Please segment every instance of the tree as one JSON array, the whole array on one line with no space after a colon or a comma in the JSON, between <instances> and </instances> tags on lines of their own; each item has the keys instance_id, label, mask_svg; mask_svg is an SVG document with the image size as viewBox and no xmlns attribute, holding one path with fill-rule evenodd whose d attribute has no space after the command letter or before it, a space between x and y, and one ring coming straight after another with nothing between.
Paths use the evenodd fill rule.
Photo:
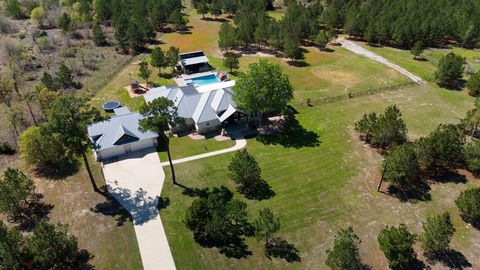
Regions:
<instances>
[{"instance_id":1,"label":"tree","mask_svg":"<svg viewBox=\"0 0 480 270\"><path fill-rule=\"evenodd\" d=\"M372 144L378 146L382 148L390 147L402 144L407 141L407 129L405 123L401 117L402 115L399 109L396 105L391 105L386 108L384 114L379 115L376 128L374 130L372 137Z\"/></svg>"},{"instance_id":2,"label":"tree","mask_svg":"<svg viewBox=\"0 0 480 270\"><path fill-rule=\"evenodd\" d=\"M158 76L161 77L161 68L165 66L166 66L167 63L165 55L161 48L157 46L152 50L150 58L150 64L154 67L158 68Z\"/></svg>"},{"instance_id":3,"label":"tree","mask_svg":"<svg viewBox=\"0 0 480 270\"><path fill-rule=\"evenodd\" d=\"M42 6L41 6L34 8L31 13L30 18L35 22L41 27L43 27L43 24L45 20L47 17L45 10Z\"/></svg>"},{"instance_id":4,"label":"tree","mask_svg":"<svg viewBox=\"0 0 480 270\"><path fill-rule=\"evenodd\" d=\"M427 218L427 221L423 223L423 233L419 236L419 240L421 245L423 249L426 253L435 254L448 250L449 244L455 231L455 229L451 221L449 213L446 212L441 215L438 215Z\"/></svg>"},{"instance_id":5,"label":"tree","mask_svg":"<svg viewBox=\"0 0 480 270\"><path fill-rule=\"evenodd\" d=\"M166 59L166 64L171 67L173 71L178 63L179 57L179 49L175 47L171 46L167 52L165 57Z\"/></svg>"},{"instance_id":6,"label":"tree","mask_svg":"<svg viewBox=\"0 0 480 270\"><path fill-rule=\"evenodd\" d=\"M330 267L333 270L358 270L362 269L362 265L360 259L359 250L358 246L361 242L358 236L354 232L351 226L346 229L342 229L336 234L332 248L327 250L327 256L326 265Z\"/></svg>"},{"instance_id":7,"label":"tree","mask_svg":"<svg viewBox=\"0 0 480 270\"><path fill-rule=\"evenodd\" d=\"M59 25L63 33L66 34L73 30L73 24L72 20L70 16L67 12L64 12L60 18L59 21Z\"/></svg>"},{"instance_id":8,"label":"tree","mask_svg":"<svg viewBox=\"0 0 480 270\"><path fill-rule=\"evenodd\" d=\"M265 60L261 60L257 63L250 64L247 72L240 75L234 87L233 99L238 107L249 113L264 113L276 111L282 111L287 107L288 103L293 97L293 89L287 76L283 74L280 66L269 62Z\"/></svg>"},{"instance_id":9,"label":"tree","mask_svg":"<svg viewBox=\"0 0 480 270\"><path fill-rule=\"evenodd\" d=\"M111 20L110 19L112 15L112 5L110 0L94 0L93 2L93 6L95 13L95 19L102 23L106 21Z\"/></svg>"},{"instance_id":10,"label":"tree","mask_svg":"<svg viewBox=\"0 0 480 270\"><path fill-rule=\"evenodd\" d=\"M465 146L462 153L463 155L463 159L465 162L469 171L476 173L477 175L480 171L480 141L472 141Z\"/></svg>"},{"instance_id":11,"label":"tree","mask_svg":"<svg viewBox=\"0 0 480 270\"><path fill-rule=\"evenodd\" d=\"M257 22L257 26L255 30L254 37L255 43L256 43L261 46L260 47L266 44L268 40L269 36L269 30L270 22L268 16L262 14L258 16Z\"/></svg>"},{"instance_id":12,"label":"tree","mask_svg":"<svg viewBox=\"0 0 480 270\"><path fill-rule=\"evenodd\" d=\"M51 91L55 91L59 89L57 82L54 79L50 74L45 71L44 70L41 80L42 84L49 90Z\"/></svg>"},{"instance_id":13,"label":"tree","mask_svg":"<svg viewBox=\"0 0 480 270\"><path fill-rule=\"evenodd\" d=\"M212 15L214 15L215 20L216 20L218 15L219 17L222 13L222 8L220 0L212 0L212 1L210 5L209 10Z\"/></svg>"},{"instance_id":14,"label":"tree","mask_svg":"<svg viewBox=\"0 0 480 270\"><path fill-rule=\"evenodd\" d=\"M227 22L223 22L221 26L219 32L219 36L218 45L221 51L228 51L233 49L237 47L236 32L235 28Z\"/></svg>"},{"instance_id":15,"label":"tree","mask_svg":"<svg viewBox=\"0 0 480 270\"><path fill-rule=\"evenodd\" d=\"M233 73L233 71L239 69L239 56L233 53L226 53L223 61L223 65L230 70L230 73Z\"/></svg>"},{"instance_id":16,"label":"tree","mask_svg":"<svg viewBox=\"0 0 480 270\"><path fill-rule=\"evenodd\" d=\"M143 50L145 46L146 40L145 41L146 35L144 29L142 29L140 24L133 20L129 20L128 26L126 30L126 38L128 42L128 46L137 52Z\"/></svg>"},{"instance_id":17,"label":"tree","mask_svg":"<svg viewBox=\"0 0 480 270\"><path fill-rule=\"evenodd\" d=\"M471 75L466 84L466 88L469 90L469 95L476 97L480 95L480 71L477 72Z\"/></svg>"},{"instance_id":18,"label":"tree","mask_svg":"<svg viewBox=\"0 0 480 270\"><path fill-rule=\"evenodd\" d=\"M17 0L6 0L5 3L5 11L7 15L13 17L17 19L21 19L24 16L22 11L20 2Z\"/></svg>"},{"instance_id":19,"label":"tree","mask_svg":"<svg viewBox=\"0 0 480 270\"><path fill-rule=\"evenodd\" d=\"M16 221L23 216L24 210L28 207L30 200L33 195L35 190L35 186L32 180L29 178L22 172L17 169L7 168L0 183L0 211L7 214L10 218Z\"/></svg>"},{"instance_id":20,"label":"tree","mask_svg":"<svg viewBox=\"0 0 480 270\"><path fill-rule=\"evenodd\" d=\"M263 240L265 241L265 246L268 246L270 240L276 232L280 231L280 223L279 218L275 216L269 208L264 208L259 211L259 215L253 224L254 230L254 234L258 241Z\"/></svg>"},{"instance_id":21,"label":"tree","mask_svg":"<svg viewBox=\"0 0 480 270\"><path fill-rule=\"evenodd\" d=\"M475 226L479 226L480 222L480 188L473 188L465 190L461 193L455 201L455 203L460 212L462 217L466 222L470 223Z\"/></svg>"},{"instance_id":22,"label":"tree","mask_svg":"<svg viewBox=\"0 0 480 270\"><path fill-rule=\"evenodd\" d=\"M206 0L203 0L202 2L201 0L197 7L197 12L200 14L202 14L202 19L205 19L205 14L208 13L209 9L208 4L207 6Z\"/></svg>"},{"instance_id":23,"label":"tree","mask_svg":"<svg viewBox=\"0 0 480 270\"><path fill-rule=\"evenodd\" d=\"M324 50L330 39L329 38L325 30L323 30L319 32L315 38L315 41L316 45L321 49L319 50Z\"/></svg>"},{"instance_id":24,"label":"tree","mask_svg":"<svg viewBox=\"0 0 480 270\"><path fill-rule=\"evenodd\" d=\"M48 89L41 83L37 85L36 85L31 92L32 92L33 98L39 106L40 110L46 119L48 120L48 111L52 102L56 99L61 95L61 92L57 91L52 91Z\"/></svg>"},{"instance_id":25,"label":"tree","mask_svg":"<svg viewBox=\"0 0 480 270\"><path fill-rule=\"evenodd\" d=\"M460 127L452 124L444 125L446 124L440 124L435 131L428 136L420 139L416 142L418 158L421 166L422 167L430 171L434 171L438 170L444 172L453 169L458 162L460 162L463 148L465 143L465 136Z\"/></svg>"},{"instance_id":26,"label":"tree","mask_svg":"<svg viewBox=\"0 0 480 270\"><path fill-rule=\"evenodd\" d=\"M463 67L465 63L465 58L459 56L452 52L450 52L445 56L440 59L437 70L435 74L436 79L438 80L440 84L449 86L453 86L457 85L463 76Z\"/></svg>"},{"instance_id":27,"label":"tree","mask_svg":"<svg viewBox=\"0 0 480 270\"><path fill-rule=\"evenodd\" d=\"M102 29L101 25L98 23L94 23L92 27L92 34L94 43L98 46L103 46L107 44L107 40L105 34Z\"/></svg>"},{"instance_id":28,"label":"tree","mask_svg":"<svg viewBox=\"0 0 480 270\"><path fill-rule=\"evenodd\" d=\"M0 102L4 103L10 109L12 104L11 104L13 97L13 83L9 78L2 76L0 76Z\"/></svg>"},{"instance_id":29,"label":"tree","mask_svg":"<svg viewBox=\"0 0 480 270\"><path fill-rule=\"evenodd\" d=\"M382 167L384 170L383 174L383 178L391 181L396 186L402 189L409 190L416 185L420 175L420 166L416 154L414 146L410 144L403 144L405 145L400 145L394 148L388 153L383 162Z\"/></svg>"},{"instance_id":30,"label":"tree","mask_svg":"<svg viewBox=\"0 0 480 270\"><path fill-rule=\"evenodd\" d=\"M0 248L1 260L0 262L3 269L24 269L25 257L25 242L22 236L18 230L14 227L10 229L0 219Z\"/></svg>"},{"instance_id":31,"label":"tree","mask_svg":"<svg viewBox=\"0 0 480 270\"><path fill-rule=\"evenodd\" d=\"M88 161L86 153L91 143L88 137L87 126L92 123L101 119L99 111L90 105L87 98L70 94L59 96L51 105L49 112L49 122L45 124L46 131L53 136L59 136L60 141L62 141L62 145L74 155L81 155L88 173L90 180L95 192L102 193L98 188L96 184L91 170Z\"/></svg>"},{"instance_id":32,"label":"tree","mask_svg":"<svg viewBox=\"0 0 480 270\"><path fill-rule=\"evenodd\" d=\"M31 237L27 239L27 244L28 250L32 257L33 263L37 269L64 269L74 261L78 250L78 244L76 238L68 233L66 227L61 225L55 225L42 222L36 226Z\"/></svg>"},{"instance_id":33,"label":"tree","mask_svg":"<svg viewBox=\"0 0 480 270\"><path fill-rule=\"evenodd\" d=\"M283 53L286 57L291 59L292 61L299 60L303 58L303 53L297 41L293 39L289 38L290 39L287 39L284 45L283 52Z\"/></svg>"},{"instance_id":34,"label":"tree","mask_svg":"<svg viewBox=\"0 0 480 270\"><path fill-rule=\"evenodd\" d=\"M178 10L177 10L172 13L171 13L169 17L169 21L173 24L177 32L178 31L183 31L186 27L188 23L188 21L187 19L183 17L182 13Z\"/></svg>"},{"instance_id":35,"label":"tree","mask_svg":"<svg viewBox=\"0 0 480 270\"><path fill-rule=\"evenodd\" d=\"M65 64L61 64L58 71L56 73L56 81L61 85L64 87L68 87L73 84L73 77L72 72Z\"/></svg>"},{"instance_id":36,"label":"tree","mask_svg":"<svg viewBox=\"0 0 480 270\"><path fill-rule=\"evenodd\" d=\"M149 84L149 80L148 80L151 74L151 72L148 67L148 62L144 61L141 61L139 65L140 67L138 73L139 76L146 81L146 84Z\"/></svg>"},{"instance_id":37,"label":"tree","mask_svg":"<svg viewBox=\"0 0 480 270\"><path fill-rule=\"evenodd\" d=\"M122 14L118 17L118 19L115 25L115 37L117 45L117 47L121 49L125 52L126 50L128 41L127 36L128 21L127 17Z\"/></svg>"},{"instance_id":38,"label":"tree","mask_svg":"<svg viewBox=\"0 0 480 270\"><path fill-rule=\"evenodd\" d=\"M414 57L414 59L417 59L423 52L423 45L422 41L417 41L411 49L410 52Z\"/></svg>"},{"instance_id":39,"label":"tree","mask_svg":"<svg viewBox=\"0 0 480 270\"><path fill-rule=\"evenodd\" d=\"M236 152L230 163L228 167L229 173L229 177L238 185L239 185L238 189L240 193L244 194L250 197L264 184L264 180L261 179L261 170L256 160L246 150L242 150Z\"/></svg>"},{"instance_id":40,"label":"tree","mask_svg":"<svg viewBox=\"0 0 480 270\"><path fill-rule=\"evenodd\" d=\"M173 184L176 184L176 179L169 146L169 140L165 133L166 131L170 130L170 127L175 127L183 124L183 119L178 116L177 111L172 101L168 99L161 97L154 100L148 103L143 104L140 109L140 113L145 117L139 122L140 130L145 131L150 130L158 133L162 139L167 152L171 170L172 176Z\"/></svg>"},{"instance_id":41,"label":"tree","mask_svg":"<svg viewBox=\"0 0 480 270\"><path fill-rule=\"evenodd\" d=\"M364 114L361 120L355 123L355 130L360 133L361 133L362 137L367 143L371 143L371 137L373 133L376 128L378 121L377 113L373 112L368 114Z\"/></svg>"},{"instance_id":42,"label":"tree","mask_svg":"<svg viewBox=\"0 0 480 270\"><path fill-rule=\"evenodd\" d=\"M416 240L416 236L410 233L405 225L403 224L397 226L387 226L381 230L378 236L378 240L380 248L385 255L388 261L391 268L403 268L416 259L416 255L414 249L413 251L413 246Z\"/></svg>"}]
</instances>

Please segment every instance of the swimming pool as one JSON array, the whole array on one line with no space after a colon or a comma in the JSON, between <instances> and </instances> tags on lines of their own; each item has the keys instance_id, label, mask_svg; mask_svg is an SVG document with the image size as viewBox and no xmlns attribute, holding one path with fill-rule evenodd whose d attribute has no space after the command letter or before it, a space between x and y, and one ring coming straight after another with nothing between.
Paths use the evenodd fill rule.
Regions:
<instances>
[{"instance_id":1,"label":"swimming pool","mask_svg":"<svg viewBox=\"0 0 480 270\"><path fill-rule=\"evenodd\" d=\"M194 84L198 86L208 84L220 82L220 80L213 74L208 75L199 77L192 78L190 79L193 83Z\"/></svg>"}]
</instances>

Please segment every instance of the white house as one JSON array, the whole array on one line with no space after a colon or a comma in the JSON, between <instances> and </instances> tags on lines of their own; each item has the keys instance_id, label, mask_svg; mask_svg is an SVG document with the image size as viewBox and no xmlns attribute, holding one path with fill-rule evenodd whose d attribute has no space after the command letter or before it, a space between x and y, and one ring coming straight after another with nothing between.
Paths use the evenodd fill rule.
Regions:
<instances>
[{"instance_id":1,"label":"white house","mask_svg":"<svg viewBox=\"0 0 480 270\"><path fill-rule=\"evenodd\" d=\"M97 160L99 161L114 157L122 154L147 148L154 147L157 143L158 134L150 131L145 132L139 131L139 122L143 117L139 112L130 112L125 106L114 110L116 115L108 120L96 123L88 126L88 134L91 141L94 146L94 154Z\"/></svg>"},{"instance_id":2,"label":"white house","mask_svg":"<svg viewBox=\"0 0 480 270\"><path fill-rule=\"evenodd\" d=\"M213 83L200 86L184 86L180 87L172 86L164 86L151 89L148 93L144 95L144 99L148 103L157 98L164 97L173 101L177 109L178 116L184 118L188 129L195 129L198 133L203 133L221 128L221 126L239 114L232 99L232 88L236 81L227 81L223 82ZM172 132L180 131L180 127L173 127Z\"/></svg>"}]
</instances>

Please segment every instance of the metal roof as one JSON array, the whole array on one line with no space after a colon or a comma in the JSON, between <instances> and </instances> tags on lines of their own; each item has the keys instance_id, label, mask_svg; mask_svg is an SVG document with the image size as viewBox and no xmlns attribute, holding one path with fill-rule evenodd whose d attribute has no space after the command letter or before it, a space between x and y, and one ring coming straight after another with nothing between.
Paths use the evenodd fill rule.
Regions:
<instances>
[{"instance_id":1,"label":"metal roof","mask_svg":"<svg viewBox=\"0 0 480 270\"><path fill-rule=\"evenodd\" d=\"M208 58L205 56L198 56L200 57L187 58L180 61L183 66L187 66L192 65L203 63L208 63Z\"/></svg>"},{"instance_id":2,"label":"metal roof","mask_svg":"<svg viewBox=\"0 0 480 270\"><path fill-rule=\"evenodd\" d=\"M107 120L93 124L88 126L88 134L92 142L96 145L96 149L108 149L127 142L138 141L159 137L157 133L151 131L143 132L139 131L139 121L144 118L140 113L136 112L118 115Z\"/></svg>"}]
</instances>

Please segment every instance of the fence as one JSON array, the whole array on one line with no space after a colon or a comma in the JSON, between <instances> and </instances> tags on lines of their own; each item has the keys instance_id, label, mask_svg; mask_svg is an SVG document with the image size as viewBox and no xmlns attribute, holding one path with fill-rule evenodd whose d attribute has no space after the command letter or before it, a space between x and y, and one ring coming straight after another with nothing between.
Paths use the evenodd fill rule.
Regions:
<instances>
[{"instance_id":1,"label":"fence","mask_svg":"<svg viewBox=\"0 0 480 270\"><path fill-rule=\"evenodd\" d=\"M352 99L353 98L369 95L386 92L397 90L403 88L413 86L418 84L415 82L409 82L407 83L399 84L390 86L375 88L368 89L356 92L352 92L345 94L334 96L318 98L319 99L307 99L302 101L295 104L297 106L303 107L307 107L316 105L320 105L339 101Z\"/></svg>"}]
</instances>

